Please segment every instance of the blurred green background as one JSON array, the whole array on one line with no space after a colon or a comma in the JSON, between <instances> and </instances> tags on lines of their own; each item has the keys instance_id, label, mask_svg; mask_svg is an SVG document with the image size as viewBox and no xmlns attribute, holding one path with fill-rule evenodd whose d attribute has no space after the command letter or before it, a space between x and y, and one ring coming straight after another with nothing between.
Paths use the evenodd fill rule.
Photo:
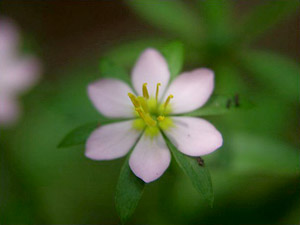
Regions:
<instances>
[{"instance_id":1,"label":"blurred green background","mask_svg":"<svg viewBox=\"0 0 300 225\"><path fill-rule=\"evenodd\" d=\"M300 224L299 121L299 0L260 0L256 1L236 0L202 0L186 1L166 0L140 1L130 0L121 2L113 1L20 1L1 0L0 5L0 15L13 19L22 30L24 51L30 51L40 56L44 66L43 78L40 84L22 98L24 109L23 117L17 125L8 129L1 129L0 140L1 164L1 203L0 224L118 224L119 220L114 205L114 192L123 159L105 162L92 161L84 157L84 146L61 149L56 147L66 133L82 124L99 119L99 115L90 102L86 94L86 85L100 77L99 64L101 57L108 57L129 71L141 51L147 47L160 48L170 40L181 40L185 46L185 57L184 70L200 67L211 67L216 73L216 94L240 94L252 100L256 106L252 109L221 116L207 117L223 133L224 145L220 150L204 158L211 173L215 195L214 207L210 208L200 197L174 161L162 178L148 185L138 207L128 224Z\"/></svg>"}]
</instances>

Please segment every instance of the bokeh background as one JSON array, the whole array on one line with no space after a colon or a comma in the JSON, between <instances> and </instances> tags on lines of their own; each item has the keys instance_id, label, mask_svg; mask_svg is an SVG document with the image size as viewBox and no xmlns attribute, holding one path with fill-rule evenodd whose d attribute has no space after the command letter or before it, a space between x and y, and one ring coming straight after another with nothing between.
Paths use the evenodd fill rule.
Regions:
<instances>
[{"instance_id":1,"label":"bokeh background","mask_svg":"<svg viewBox=\"0 0 300 225\"><path fill-rule=\"evenodd\" d=\"M148 185L134 215L128 223L133 224L300 224L299 125L299 49L299 0L209 0L179 1L173 0L129 1L19 1L1 0L0 5L0 15L14 20L22 32L22 51L37 54L43 64L43 79L34 89L22 96L23 114L17 125L7 128L1 128L0 141L1 165L0 224L118 224L119 220L114 205L114 192L123 159L105 162L92 161L84 157L84 146L61 149L57 148L58 143L70 130L88 122L96 121L100 117L86 96L86 84L100 78L99 64L101 57L107 57L129 71L140 52L147 47L160 48L170 40L181 40L186 46L184 70L203 66L212 68L216 74L216 94L240 94L250 99L256 105L253 109L220 116L207 117L224 135L224 145L220 150L204 158L211 173L215 195L214 207L210 208L201 198L174 161L162 178Z\"/></svg>"}]
</instances>

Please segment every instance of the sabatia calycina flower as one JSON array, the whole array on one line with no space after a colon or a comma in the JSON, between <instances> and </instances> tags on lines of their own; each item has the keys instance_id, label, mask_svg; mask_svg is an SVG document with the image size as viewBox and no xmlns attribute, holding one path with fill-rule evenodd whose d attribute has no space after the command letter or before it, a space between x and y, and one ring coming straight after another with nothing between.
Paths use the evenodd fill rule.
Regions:
<instances>
[{"instance_id":1,"label":"sabatia calycina flower","mask_svg":"<svg viewBox=\"0 0 300 225\"><path fill-rule=\"evenodd\" d=\"M142 53L133 69L131 79L134 90L124 82L114 79L102 79L89 85L88 94L95 107L105 116L112 118L127 118L128 120L102 126L95 130L87 140L85 153L87 157L96 160L108 160L118 158L127 154L135 144L129 159L129 165L134 174L146 182L151 182L159 178L169 166L171 158L170 152L162 136L163 131L180 152L190 156L200 156L208 154L219 148L222 144L222 137L218 130L210 123L204 119L184 116L184 114L197 109L206 103L213 91L214 85L214 74L211 70L202 68L182 73L169 85L170 75L167 62L159 52L154 49L149 48Z\"/></svg>"},{"instance_id":2,"label":"sabatia calycina flower","mask_svg":"<svg viewBox=\"0 0 300 225\"><path fill-rule=\"evenodd\" d=\"M19 116L20 112L20 107L18 101L18 96L25 91L35 84L39 76L40 68L39 62L34 57L30 56L20 56L18 51L19 35L18 30L12 22L0 18L0 125L7 125L11 124L17 120Z\"/></svg>"}]
</instances>

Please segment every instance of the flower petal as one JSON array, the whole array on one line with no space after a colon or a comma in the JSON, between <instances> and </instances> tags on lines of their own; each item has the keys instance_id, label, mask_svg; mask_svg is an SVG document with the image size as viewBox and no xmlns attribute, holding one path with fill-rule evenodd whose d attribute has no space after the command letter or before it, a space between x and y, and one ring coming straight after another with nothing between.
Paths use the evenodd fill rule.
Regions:
<instances>
[{"instance_id":1,"label":"flower petal","mask_svg":"<svg viewBox=\"0 0 300 225\"><path fill-rule=\"evenodd\" d=\"M108 117L117 118L130 118L134 117L134 113L132 104L128 95L129 92L132 92L131 88L125 83L119 80L113 79L102 79L93 83L88 86L88 94L95 107L104 115Z\"/></svg>"},{"instance_id":2,"label":"flower petal","mask_svg":"<svg viewBox=\"0 0 300 225\"><path fill-rule=\"evenodd\" d=\"M152 138L144 134L137 144L132 153L129 160L129 164L131 169L135 175L143 180L147 183L151 182L159 178L163 174L170 164L171 156L165 142L162 137L161 133L157 136Z\"/></svg>"},{"instance_id":3,"label":"flower petal","mask_svg":"<svg viewBox=\"0 0 300 225\"><path fill-rule=\"evenodd\" d=\"M14 56L16 52L18 46L19 38L18 30L12 21L5 19L0 18L0 61L3 61L5 58Z\"/></svg>"},{"instance_id":4,"label":"flower petal","mask_svg":"<svg viewBox=\"0 0 300 225\"><path fill-rule=\"evenodd\" d=\"M36 58L32 57L26 57L26 58L11 60L1 67L0 84L0 92L7 94L17 94L25 91L36 83L39 77L41 70L41 66L39 62Z\"/></svg>"},{"instance_id":5,"label":"flower petal","mask_svg":"<svg viewBox=\"0 0 300 225\"><path fill-rule=\"evenodd\" d=\"M175 97L171 101L172 113L184 113L195 110L205 104L209 98L213 91L214 85L214 74L212 70L201 68L203 69L197 69L190 72L186 72L181 74L172 82L165 95L164 100L171 94Z\"/></svg>"},{"instance_id":6,"label":"flower petal","mask_svg":"<svg viewBox=\"0 0 300 225\"><path fill-rule=\"evenodd\" d=\"M105 125L100 127L93 132L88 139L86 145L86 149L85 153L86 157L96 160L108 160L118 158L123 156L128 153L128 152L137 140L139 136L140 132L132 128L133 121L131 120L129 121L121 122Z\"/></svg>"},{"instance_id":7,"label":"flower petal","mask_svg":"<svg viewBox=\"0 0 300 225\"><path fill-rule=\"evenodd\" d=\"M175 126L169 130L165 131L165 132L168 137L177 148L178 150L187 155L194 156L200 156L208 154L214 151L222 146L223 141L222 136L218 130L209 122L203 119L191 117L172 117Z\"/></svg>"},{"instance_id":8,"label":"flower petal","mask_svg":"<svg viewBox=\"0 0 300 225\"><path fill-rule=\"evenodd\" d=\"M142 87L144 83L148 84L147 86L150 96L155 96L157 83L161 83L159 94L160 98L164 92L164 91L168 84L170 78L170 74L167 63L163 56L156 50L151 48L147 48L141 55L137 61L133 69L132 74L132 82L133 86L139 95L142 95Z\"/></svg>"},{"instance_id":9,"label":"flower petal","mask_svg":"<svg viewBox=\"0 0 300 225\"><path fill-rule=\"evenodd\" d=\"M2 125L6 126L11 125L16 122L19 117L20 113L20 108L16 99L5 96L0 96L0 125Z\"/></svg>"}]
</instances>

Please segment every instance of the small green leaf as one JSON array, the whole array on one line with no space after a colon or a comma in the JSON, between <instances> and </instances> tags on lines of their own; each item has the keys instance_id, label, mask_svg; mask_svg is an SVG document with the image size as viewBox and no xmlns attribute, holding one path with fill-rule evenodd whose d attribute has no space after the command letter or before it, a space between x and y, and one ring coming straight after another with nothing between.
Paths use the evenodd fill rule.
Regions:
<instances>
[{"instance_id":1,"label":"small green leaf","mask_svg":"<svg viewBox=\"0 0 300 225\"><path fill-rule=\"evenodd\" d=\"M150 1L146 0L131 0L125 2L140 16L146 20L153 25L164 30L169 33L171 32L178 37L191 41L195 43L199 43L203 33L201 24L199 24L200 19L196 12L186 4L179 0L166 1L158 0L154 0Z\"/></svg>"},{"instance_id":2,"label":"small green leaf","mask_svg":"<svg viewBox=\"0 0 300 225\"><path fill-rule=\"evenodd\" d=\"M91 122L93 123L89 123L76 128L67 134L60 143L59 142L58 148L64 148L82 144L84 144L92 131L96 129L99 125L99 123L97 122Z\"/></svg>"},{"instance_id":3,"label":"small green leaf","mask_svg":"<svg viewBox=\"0 0 300 225\"><path fill-rule=\"evenodd\" d=\"M248 70L255 79L265 86L270 93L279 95L277 97L284 97L292 101L296 101L299 97L299 64L288 58L284 56L274 53L255 50L244 50L239 58L242 65L247 70Z\"/></svg>"},{"instance_id":4,"label":"small green leaf","mask_svg":"<svg viewBox=\"0 0 300 225\"><path fill-rule=\"evenodd\" d=\"M156 39L144 38L146 39L138 40L128 41L115 46L112 46L104 55L115 63L127 69L132 69L138 57L142 52L144 50L149 47L156 48L162 47L166 42L166 41L161 39L155 38Z\"/></svg>"},{"instance_id":5,"label":"small green leaf","mask_svg":"<svg viewBox=\"0 0 300 225\"><path fill-rule=\"evenodd\" d=\"M282 20L286 17L288 17L292 15L296 12L299 7L299 0L277 0L275 1L265 1L265 3L259 5L244 18L241 23L240 28L241 39L244 41L252 41L258 37L266 31L275 26L278 22Z\"/></svg>"},{"instance_id":6,"label":"small green leaf","mask_svg":"<svg viewBox=\"0 0 300 225\"><path fill-rule=\"evenodd\" d=\"M121 67L114 63L108 59L102 59L100 62L100 68L101 76L104 78L113 78L121 80L129 84L131 83L130 80L128 73Z\"/></svg>"},{"instance_id":7,"label":"small green leaf","mask_svg":"<svg viewBox=\"0 0 300 225\"><path fill-rule=\"evenodd\" d=\"M166 142L168 147L172 153L172 154L179 165L184 172L190 179L192 183L195 188L201 195L206 201L208 201L211 206L213 205L214 196L213 191L211 179L209 171L205 166L200 166L195 158L182 154L169 140L164 133L163 136Z\"/></svg>"},{"instance_id":8,"label":"small green leaf","mask_svg":"<svg viewBox=\"0 0 300 225\"><path fill-rule=\"evenodd\" d=\"M253 107L253 104L248 100L242 96L237 95L231 96L226 96L216 95L211 97L209 101L202 107L196 110L189 113L182 114L182 115L187 116L204 116L219 115L240 110L242 110L249 109Z\"/></svg>"},{"instance_id":9,"label":"small green leaf","mask_svg":"<svg viewBox=\"0 0 300 225\"><path fill-rule=\"evenodd\" d=\"M145 183L140 179L134 175L129 166L128 160L129 158L128 156L122 167L118 182L117 184L116 191L115 199L116 209L123 224L129 219L134 212L142 195L145 185Z\"/></svg>"},{"instance_id":10,"label":"small green leaf","mask_svg":"<svg viewBox=\"0 0 300 225\"><path fill-rule=\"evenodd\" d=\"M123 121L122 119L104 119L97 122L92 122L87 124L81 125L82 126L76 128L71 131L64 137L60 143L59 142L58 148L64 148L79 145L85 144L86 141L90 135L92 131L93 131L98 127L101 125L103 125L111 123Z\"/></svg>"},{"instance_id":11,"label":"small green leaf","mask_svg":"<svg viewBox=\"0 0 300 225\"><path fill-rule=\"evenodd\" d=\"M178 41L173 41L175 42L171 42L163 47L162 50L161 50L168 63L169 68L171 75L171 80L173 80L181 71L183 65L184 59L184 47L183 43Z\"/></svg>"}]
</instances>

